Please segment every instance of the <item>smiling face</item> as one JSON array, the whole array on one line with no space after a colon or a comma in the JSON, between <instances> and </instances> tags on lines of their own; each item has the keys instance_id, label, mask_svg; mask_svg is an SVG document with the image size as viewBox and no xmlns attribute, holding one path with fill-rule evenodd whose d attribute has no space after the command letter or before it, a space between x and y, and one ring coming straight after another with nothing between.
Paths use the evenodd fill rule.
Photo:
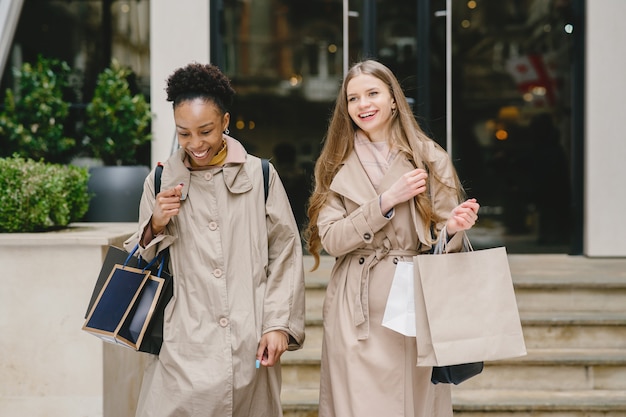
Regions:
<instances>
[{"instance_id":1,"label":"smiling face","mask_svg":"<svg viewBox=\"0 0 626 417\"><path fill-rule=\"evenodd\" d=\"M392 112L396 107L395 101L392 96L389 88L383 81L369 74L359 74L350 80L347 85L346 92L348 111L351 118L358 127L365 132L371 141L386 141L392 117Z\"/></svg>"},{"instance_id":2,"label":"smiling face","mask_svg":"<svg viewBox=\"0 0 626 417\"><path fill-rule=\"evenodd\" d=\"M222 133L228 126L231 114L227 113L223 114L217 106L211 101L196 98L192 100L184 101L175 107L174 112L174 117L179 144L189 156L192 167L203 167L208 166L213 157L218 153L222 146Z\"/></svg>"}]
</instances>

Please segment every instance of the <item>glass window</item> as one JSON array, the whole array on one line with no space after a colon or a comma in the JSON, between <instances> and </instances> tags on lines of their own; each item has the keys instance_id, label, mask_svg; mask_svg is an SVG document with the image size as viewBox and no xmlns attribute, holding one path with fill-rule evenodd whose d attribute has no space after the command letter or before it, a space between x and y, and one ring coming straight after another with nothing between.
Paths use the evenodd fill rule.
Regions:
<instances>
[{"instance_id":1,"label":"glass window","mask_svg":"<svg viewBox=\"0 0 626 417\"><path fill-rule=\"evenodd\" d=\"M452 43L453 59L452 90L453 158L470 194L479 198L482 204L480 227L488 237L497 234L512 252L567 252L570 238L570 187L569 170L571 110L570 77L573 23L570 0L549 0L527 1L509 0L496 2L474 0L470 1L453 1L452 20ZM444 50L443 38L434 38L433 52ZM441 27L442 20L435 22L435 27Z\"/></svg>"},{"instance_id":2,"label":"glass window","mask_svg":"<svg viewBox=\"0 0 626 417\"><path fill-rule=\"evenodd\" d=\"M24 0L11 47L7 57L0 86L0 104L3 103L6 88L15 88L13 69L18 68L25 62L34 63L40 54L46 58L65 61L72 69L71 86L67 92L66 100L71 103L71 113L70 122L66 126L68 135L80 140L83 112L86 103L91 99L98 74L115 58L123 65L132 68L135 76L130 87L150 98L149 2L128 0L123 1L101 0ZM149 165L149 151L144 153L146 158L142 163Z\"/></svg>"},{"instance_id":3,"label":"glass window","mask_svg":"<svg viewBox=\"0 0 626 417\"><path fill-rule=\"evenodd\" d=\"M289 194L297 221L302 226L305 221L305 208L309 193L313 164L317 156L342 77L342 2L335 0L315 0L306 2L283 0L262 0L248 1L224 0L221 20L221 48L224 56L215 59L223 62L223 69L230 79L237 93L231 116L230 134L244 144L249 152L264 157L271 157Z\"/></svg>"},{"instance_id":4,"label":"glass window","mask_svg":"<svg viewBox=\"0 0 626 417\"><path fill-rule=\"evenodd\" d=\"M511 252L567 252L569 241L569 174L571 96L569 87L573 25L570 0L452 0L451 21L452 72L451 77L452 157L469 195L477 197L482 205L480 222L473 232L478 247L505 244ZM343 1L321 0L298 2L283 0L225 1L221 23L221 43L223 66L238 92L231 132L254 153L274 159L280 165L277 148L291 155L289 164L310 177L342 77L343 62ZM349 64L366 56L373 56L388 65L398 77L409 100L417 99L423 91L429 91L428 113L415 115L438 143L446 145L447 91L446 52L448 48L444 0L405 0L390 2L379 0L350 0L349 4L348 53ZM418 13L429 8L430 28L426 31L417 30ZM429 79L418 79L418 66L424 59L429 62ZM418 50L418 33L426 33L430 51ZM304 195L291 195L295 208L303 207ZM423 103L413 103L417 112ZM290 169L278 167L283 175Z\"/></svg>"}]
</instances>

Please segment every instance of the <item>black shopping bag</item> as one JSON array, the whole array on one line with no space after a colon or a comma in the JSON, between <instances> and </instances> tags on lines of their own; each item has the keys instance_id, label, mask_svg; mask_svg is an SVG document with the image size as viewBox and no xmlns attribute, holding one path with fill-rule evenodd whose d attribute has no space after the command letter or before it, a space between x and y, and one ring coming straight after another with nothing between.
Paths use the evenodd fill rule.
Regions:
<instances>
[{"instance_id":1,"label":"black shopping bag","mask_svg":"<svg viewBox=\"0 0 626 417\"><path fill-rule=\"evenodd\" d=\"M480 362L467 363L440 367L433 367L431 377L431 381L433 384L444 383L449 383L457 385L466 380L483 372L484 362L480 361Z\"/></svg>"},{"instance_id":2,"label":"black shopping bag","mask_svg":"<svg viewBox=\"0 0 626 417\"><path fill-rule=\"evenodd\" d=\"M164 310L173 294L173 278L167 270L168 254L166 249L149 263L134 255L137 247L130 253L110 245L94 288L85 317L84 330L108 342L122 345L140 351L155 354L159 354L163 339Z\"/></svg>"}]
</instances>

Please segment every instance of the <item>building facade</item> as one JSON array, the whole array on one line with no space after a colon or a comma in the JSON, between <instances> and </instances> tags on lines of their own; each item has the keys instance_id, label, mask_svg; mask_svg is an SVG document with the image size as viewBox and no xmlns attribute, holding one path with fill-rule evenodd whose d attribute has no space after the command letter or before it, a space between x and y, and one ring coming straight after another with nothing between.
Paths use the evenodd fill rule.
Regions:
<instances>
[{"instance_id":1,"label":"building facade","mask_svg":"<svg viewBox=\"0 0 626 417\"><path fill-rule=\"evenodd\" d=\"M423 128L451 154L468 193L481 201L481 219L471 236L477 248L505 244L510 253L562 253L600 257L626 256L626 242L621 237L620 209L626 202L619 174L626 147L618 131L619 101L626 90L625 80L617 74L624 58L615 53L626 33L619 20L626 7L622 0L510 0L498 2L475 0L406 0L391 2L371 0L315 0L304 2L281 0L181 0L176 2L122 1L58 1L24 0L12 47L7 54L2 87L11 87L7 69L43 51L67 60L84 74L76 101L86 100L93 75L113 57L132 67L137 75L138 85L151 99L153 140L149 164L166 159L176 146L171 104L165 101L165 79L174 69L192 61L217 63L230 78L237 92L230 131L251 153L272 158L288 187L292 176L306 179L290 191L296 217L302 218L312 170L343 74L351 63L369 56L383 61L397 74ZM46 16L55 16L64 24L46 22Z\"/></svg>"},{"instance_id":2,"label":"building facade","mask_svg":"<svg viewBox=\"0 0 626 417\"><path fill-rule=\"evenodd\" d=\"M622 58L615 53L626 32L619 19L626 7L621 0L580 1L554 0L489 2L473 1L412 1L388 3L371 1L318 1L302 3L273 0L244 2L223 0L221 10L202 1L189 0L175 6L164 2L151 4L151 57L153 106L159 115L155 132L162 141L153 147L153 159L162 159L170 151L173 128L168 104L164 103L162 86L153 81L162 80L171 69L192 60L219 63L231 77L240 95L245 95L235 118L239 127L231 129L236 136L253 144L251 151L272 157L270 146L280 139L290 141L297 149L297 159L305 165L314 161L340 78L349 63L371 55L389 64L403 82L408 97L413 98L418 119L452 155L469 193L475 190L482 202L481 222L491 225L472 239L494 242L492 227L503 231L495 237L515 251L540 253L553 251L597 257L626 256L626 241L620 237L626 230L619 222L621 208L626 202L626 192L620 183L621 161L626 155L626 145L618 131L618 102L626 91L626 82L618 73ZM307 105L269 107L268 102L296 93ZM273 79L278 92L263 102L262 80ZM184 42L177 42L166 28L185 28ZM539 228L546 227L561 236L547 235L542 243ZM509 135L503 141L497 135Z\"/></svg>"}]
</instances>

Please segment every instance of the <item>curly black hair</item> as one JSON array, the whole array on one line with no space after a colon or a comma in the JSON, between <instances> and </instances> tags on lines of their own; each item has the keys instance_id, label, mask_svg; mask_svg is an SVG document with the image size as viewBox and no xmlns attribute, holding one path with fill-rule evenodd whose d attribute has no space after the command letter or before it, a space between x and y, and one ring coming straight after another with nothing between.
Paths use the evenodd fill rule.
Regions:
<instances>
[{"instance_id":1,"label":"curly black hair","mask_svg":"<svg viewBox=\"0 0 626 417\"><path fill-rule=\"evenodd\" d=\"M223 113L228 111L233 102L235 92L230 83L230 81L221 71L218 67L212 64L202 64L195 62L176 70L168 77L166 90L167 96L167 101L172 101L174 109L182 102L199 98L212 101L218 106Z\"/></svg>"}]
</instances>

